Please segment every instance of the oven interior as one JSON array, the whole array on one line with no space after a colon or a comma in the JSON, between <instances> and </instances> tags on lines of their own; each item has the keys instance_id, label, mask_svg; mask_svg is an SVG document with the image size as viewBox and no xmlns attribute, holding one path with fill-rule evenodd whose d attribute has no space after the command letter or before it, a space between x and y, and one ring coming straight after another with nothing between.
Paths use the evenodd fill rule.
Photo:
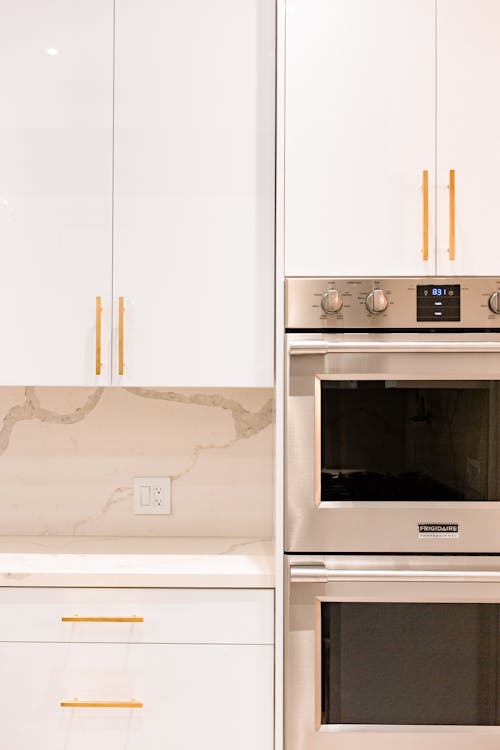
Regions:
<instances>
[{"instance_id":1,"label":"oven interior","mask_svg":"<svg viewBox=\"0 0 500 750\"><path fill-rule=\"evenodd\" d=\"M457 725L482 726L499 724L500 635L499 628L500 605L493 603L467 603L341 602L321 601L320 605L321 649L321 725Z\"/></svg>"},{"instance_id":2,"label":"oven interior","mask_svg":"<svg viewBox=\"0 0 500 750\"><path fill-rule=\"evenodd\" d=\"M496 418L495 406L497 385L494 381L350 380L320 379L321 483L321 501L473 501L496 500L495 488L492 484L491 455L495 452Z\"/></svg>"}]
</instances>

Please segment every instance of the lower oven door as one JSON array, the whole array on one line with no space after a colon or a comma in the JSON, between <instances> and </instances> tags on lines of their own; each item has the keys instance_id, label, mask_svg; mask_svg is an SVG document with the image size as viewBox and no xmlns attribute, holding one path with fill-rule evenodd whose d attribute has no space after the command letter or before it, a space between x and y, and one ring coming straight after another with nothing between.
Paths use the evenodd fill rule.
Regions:
<instances>
[{"instance_id":1,"label":"lower oven door","mask_svg":"<svg viewBox=\"0 0 500 750\"><path fill-rule=\"evenodd\" d=\"M286 750L497 750L500 746L500 558L401 557L397 558L370 557L354 559L303 556L289 559L286 640Z\"/></svg>"}]
</instances>

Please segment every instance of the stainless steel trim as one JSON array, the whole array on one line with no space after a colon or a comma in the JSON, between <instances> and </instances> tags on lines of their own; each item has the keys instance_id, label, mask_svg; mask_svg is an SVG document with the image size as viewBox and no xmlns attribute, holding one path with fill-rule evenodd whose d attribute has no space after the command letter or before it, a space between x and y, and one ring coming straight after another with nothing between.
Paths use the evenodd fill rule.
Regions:
<instances>
[{"instance_id":1,"label":"stainless steel trim","mask_svg":"<svg viewBox=\"0 0 500 750\"><path fill-rule=\"evenodd\" d=\"M321 496L321 473L322 469L321 462L321 386L322 378L315 376L314 385L314 500L316 507L320 506L322 501Z\"/></svg>"},{"instance_id":2,"label":"stainless steel trim","mask_svg":"<svg viewBox=\"0 0 500 750\"><path fill-rule=\"evenodd\" d=\"M329 725L322 725L316 730L321 733L357 733L364 734L368 733L373 734L385 733L424 734L465 734L496 735L500 735L500 726L493 726L483 725L479 726L459 725L406 725L358 724L344 724L338 725L333 724Z\"/></svg>"},{"instance_id":3,"label":"stainless steel trim","mask_svg":"<svg viewBox=\"0 0 500 750\"><path fill-rule=\"evenodd\" d=\"M418 510L420 511L437 509L454 511L461 510L500 511L500 501L497 501L398 501L391 500L383 501L366 501L354 500L322 501L316 502L316 508L322 510L362 508L367 510L380 509L395 509Z\"/></svg>"},{"instance_id":4,"label":"stainless steel trim","mask_svg":"<svg viewBox=\"0 0 500 750\"><path fill-rule=\"evenodd\" d=\"M393 581L398 582L405 581L424 582L428 581L447 582L500 582L500 570L434 570L430 569L424 570L386 570L382 569L364 570L334 570L322 565L291 565L290 570L290 582L295 583L324 583L345 581L352 582Z\"/></svg>"},{"instance_id":5,"label":"stainless steel trim","mask_svg":"<svg viewBox=\"0 0 500 750\"><path fill-rule=\"evenodd\" d=\"M289 351L290 355L341 353L375 353L386 352L390 353L397 352L419 353L423 352L464 353L500 353L500 342L485 342L465 341L460 342L450 341L382 341L384 342L362 340L362 341L330 342L323 339L304 341L289 341Z\"/></svg>"},{"instance_id":6,"label":"stainless steel trim","mask_svg":"<svg viewBox=\"0 0 500 750\"><path fill-rule=\"evenodd\" d=\"M315 636L314 639L314 677L315 689L314 702L315 726L317 732L321 729L321 706L322 684L322 658L321 653L322 649L321 628L321 602L317 597L314 603Z\"/></svg>"}]
</instances>

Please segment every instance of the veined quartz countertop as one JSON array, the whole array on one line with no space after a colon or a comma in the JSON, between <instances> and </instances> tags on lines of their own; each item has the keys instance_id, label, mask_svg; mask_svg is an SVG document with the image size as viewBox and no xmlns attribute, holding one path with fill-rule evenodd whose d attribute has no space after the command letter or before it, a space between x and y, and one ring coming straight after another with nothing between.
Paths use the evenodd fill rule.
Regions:
<instances>
[{"instance_id":1,"label":"veined quartz countertop","mask_svg":"<svg viewBox=\"0 0 500 750\"><path fill-rule=\"evenodd\" d=\"M96 537L0 537L0 586L139 587L274 588L274 561L272 541L263 539L234 538Z\"/></svg>"}]
</instances>

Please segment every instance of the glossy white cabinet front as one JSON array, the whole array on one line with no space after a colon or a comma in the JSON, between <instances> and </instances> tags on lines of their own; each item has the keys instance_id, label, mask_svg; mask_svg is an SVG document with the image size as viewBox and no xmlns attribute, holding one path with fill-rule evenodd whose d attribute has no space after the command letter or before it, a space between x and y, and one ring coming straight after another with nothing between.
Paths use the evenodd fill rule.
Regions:
<instances>
[{"instance_id":1,"label":"glossy white cabinet front","mask_svg":"<svg viewBox=\"0 0 500 750\"><path fill-rule=\"evenodd\" d=\"M498 94L500 62L500 3L496 0L437 0L437 66L438 86L437 173L438 195L438 274L443 275L496 275L500 273L500 104ZM449 189L449 170L455 170L455 261L449 259L450 234Z\"/></svg>"},{"instance_id":2,"label":"glossy white cabinet front","mask_svg":"<svg viewBox=\"0 0 500 750\"><path fill-rule=\"evenodd\" d=\"M428 170L432 179L435 159L435 0L286 0L285 232L285 267L287 275L406 275L435 273L433 195L429 195L429 261L423 260L423 171Z\"/></svg>"},{"instance_id":3,"label":"glossy white cabinet front","mask_svg":"<svg viewBox=\"0 0 500 750\"><path fill-rule=\"evenodd\" d=\"M274 283L274 134L275 8L268 0L115 0L0 0L0 385L79 385L268 386L273 384ZM124 377L119 377L118 297L124 297ZM101 374L96 374L96 299L102 297Z\"/></svg>"},{"instance_id":4,"label":"glossy white cabinet front","mask_svg":"<svg viewBox=\"0 0 500 750\"><path fill-rule=\"evenodd\" d=\"M168 748L175 750L273 750L273 646L238 645L176 644L172 645L0 643L1 682L0 687L0 747L13 750L90 750L164 750ZM74 702L79 701L129 702L134 700L143 704L143 708L77 707L61 707L60 702Z\"/></svg>"},{"instance_id":5,"label":"glossy white cabinet front","mask_svg":"<svg viewBox=\"0 0 500 750\"><path fill-rule=\"evenodd\" d=\"M286 0L286 47L285 258L287 275L497 275L500 271L500 147L500 108L496 94L500 64L500 4L494 0ZM423 170L428 170L428 262L423 261L424 230Z\"/></svg>"},{"instance_id":6,"label":"glossy white cabinet front","mask_svg":"<svg viewBox=\"0 0 500 750\"><path fill-rule=\"evenodd\" d=\"M118 296L124 296L124 375L120 378L113 367L113 383L130 385L213 386L269 386L273 384L274 169L275 7L269 0L116 0L114 264L115 306Z\"/></svg>"},{"instance_id":7,"label":"glossy white cabinet front","mask_svg":"<svg viewBox=\"0 0 500 750\"><path fill-rule=\"evenodd\" d=\"M113 0L0 0L0 384L69 385L101 383L104 379L95 375L95 332L96 296L101 295L105 304L103 324L103 373L109 365L110 351L112 151Z\"/></svg>"}]
</instances>

